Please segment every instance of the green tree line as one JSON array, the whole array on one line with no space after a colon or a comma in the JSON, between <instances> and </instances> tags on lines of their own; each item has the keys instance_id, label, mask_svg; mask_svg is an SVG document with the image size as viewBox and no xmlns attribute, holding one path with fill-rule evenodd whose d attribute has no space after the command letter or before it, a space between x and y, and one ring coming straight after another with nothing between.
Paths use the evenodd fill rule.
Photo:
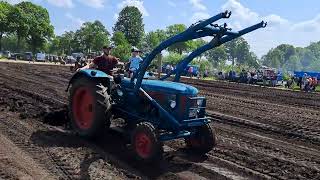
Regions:
<instances>
[{"instance_id":1,"label":"green tree line","mask_svg":"<svg viewBox=\"0 0 320 180\"><path fill-rule=\"evenodd\" d=\"M1 51L4 44L9 47L14 48L17 52L27 47L34 52L43 49L45 45L50 39L54 34L54 28L51 24L48 11L44 8L40 6L34 4L30 2L22 2L16 5L12 5L6 2L1 1L0 4L0 49Z\"/></svg>"},{"instance_id":2,"label":"green tree line","mask_svg":"<svg viewBox=\"0 0 320 180\"><path fill-rule=\"evenodd\" d=\"M308 46L304 48L299 47L295 47L291 45L287 44L282 44L272 49L264 56L263 56L261 60L263 65L264 65L276 68L281 68L285 70L294 71L298 71L302 70L307 71L320 71L320 41L318 42L314 42L312 43Z\"/></svg>"},{"instance_id":3,"label":"green tree line","mask_svg":"<svg viewBox=\"0 0 320 180\"><path fill-rule=\"evenodd\" d=\"M122 9L116 22L112 28L112 32L108 32L107 28L98 20L91 22L85 22L77 31L67 31L58 36L54 35L54 29L51 24L48 11L44 8L29 2L23 2L13 5L0 1L0 49L10 50L15 52L32 51L34 52L43 51L47 53L61 55L69 55L74 52L79 52L88 53L100 51L102 46L113 44L115 48L112 53L123 60L129 60L131 46L135 46L141 49L146 54L150 52L163 41L175 35L184 31L188 28L183 24L174 24L162 29L158 29L149 32L145 32L142 14L137 7L129 6ZM260 59L251 51L248 42L241 37L208 51L196 59L191 63L199 65L201 70L215 68L219 70L223 70L227 69L227 61L231 62L232 67L258 67L262 65L289 70L316 70L320 68L320 43L313 43L309 46L305 48L296 48L290 45L281 45L271 50L264 56ZM168 55L162 58L163 64L168 63L175 65L189 53L207 43L207 42L201 39L177 43L167 48Z\"/></svg>"}]
</instances>

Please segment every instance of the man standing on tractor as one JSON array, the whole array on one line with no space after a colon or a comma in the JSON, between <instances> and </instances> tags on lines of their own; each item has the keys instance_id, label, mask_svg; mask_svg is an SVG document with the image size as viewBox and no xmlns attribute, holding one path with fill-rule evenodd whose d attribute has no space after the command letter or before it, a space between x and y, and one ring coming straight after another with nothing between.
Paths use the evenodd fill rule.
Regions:
<instances>
[{"instance_id":1,"label":"man standing on tractor","mask_svg":"<svg viewBox=\"0 0 320 180\"><path fill-rule=\"evenodd\" d=\"M97 57L89 64L83 67L78 69L77 71L80 70L86 69L90 69L94 68L98 70L102 71L109 75L112 75L112 71L119 62L119 58L113 57L115 56L110 55L111 53L112 46L104 46L103 49L103 55Z\"/></svg>"},{"instance_id":2,"label":"man standing on tractor","mask_svg":"<svg viewBox=\"0 0 320 180\"><path fill-rule=\"evenodd\" d=\"M141 51L135 47L133 47L131 51L132 52L132 56L129 60L130 65L129 68L129 77L131 78L133 75L138 70L140 66L140 64L143 60L139 55Z\"/></svg>"}]
</instances>

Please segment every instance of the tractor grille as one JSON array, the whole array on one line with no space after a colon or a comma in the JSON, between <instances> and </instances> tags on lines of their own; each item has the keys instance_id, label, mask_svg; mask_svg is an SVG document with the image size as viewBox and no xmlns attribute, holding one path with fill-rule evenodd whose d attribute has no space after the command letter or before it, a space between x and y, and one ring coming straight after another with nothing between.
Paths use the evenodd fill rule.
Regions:
<instances>
[{"instance_id":1,"label":"tractor grille","mask_svg":"<svg viewBox=\"0 0 320 180\"><path fill-rule=\"evenodd\" d=\"M187 108L188 106L188 112L187 114L189 119L200 118L204 117L205 113L206 103L206 101L205 97L188 97L188 103Z\"/></svg>"}]
</instances>

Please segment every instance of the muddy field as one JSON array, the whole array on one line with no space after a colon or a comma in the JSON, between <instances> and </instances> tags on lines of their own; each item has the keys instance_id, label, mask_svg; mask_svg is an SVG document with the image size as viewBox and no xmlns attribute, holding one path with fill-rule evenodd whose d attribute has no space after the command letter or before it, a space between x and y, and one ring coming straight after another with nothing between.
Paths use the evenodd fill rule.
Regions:
<instances>
[{"instance_id":1,"label":"muddy field","mask_svg":"<svg viewBox=\"0 0 320 180\"><path fill-rule=\"evenodd\" d=\"M212 125L217 132L218 142L217 147L204 157L190 154L183 149L184 141L175 141L165 144L165 160L160 163L151 167L139 163L133 160L128 149L128 140L120 134L112 131L105 133L99 141L93 142L82 139L69 132L67 127L63 127L60 122L65 119L65 109L67 98L65 90L69 79L72 75L68 67L56 66L19 64L0 62L0 179L127 179L293 179L320 179L320 94L311 94L272 89L233 83L201 81L197 80L183 80L199 88L201 94L207 97L208 114L212 119Z\"/></svg>"}]
</instances>

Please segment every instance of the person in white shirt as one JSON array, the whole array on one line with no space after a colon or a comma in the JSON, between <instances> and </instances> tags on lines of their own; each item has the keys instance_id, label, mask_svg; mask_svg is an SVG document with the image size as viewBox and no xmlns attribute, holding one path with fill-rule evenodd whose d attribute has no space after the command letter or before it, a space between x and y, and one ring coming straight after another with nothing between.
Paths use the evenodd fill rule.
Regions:
<instances>
[{"instance_id":1,"label":"person in white shirt","mask_svg":"<svg viewBox=\"0 0 320 180\"><path fill-rule=\"evenodd\" d=\"M166 69L166 74L169 74L171 69L170 64L167 64Z\"/></svg>"},{"instance_id":2,"label":"person in white shirt","mask_svg":"<svg viewBox=\"0 0 320 180\"><path fill-rule=\"evenodd\" d=\"M253 84L256 84L258 79L257 71L256 73L255 71L253 78Z\"/></svg>"},{"instance_id":3,"label":"person in white shirt","mask_svg":"<svg viewBox=\"0 0 320 180\"><path fill-rule=\"evenodd\" d=\"M140 66L140 63L144 60L139 56L141 51L135 47L133 47L131 51L132 52L132 56L129 60L130 65L129 68L129 75L130 79L132 77L134 73L136 73Z\"/></svg>"}]
</instances>

